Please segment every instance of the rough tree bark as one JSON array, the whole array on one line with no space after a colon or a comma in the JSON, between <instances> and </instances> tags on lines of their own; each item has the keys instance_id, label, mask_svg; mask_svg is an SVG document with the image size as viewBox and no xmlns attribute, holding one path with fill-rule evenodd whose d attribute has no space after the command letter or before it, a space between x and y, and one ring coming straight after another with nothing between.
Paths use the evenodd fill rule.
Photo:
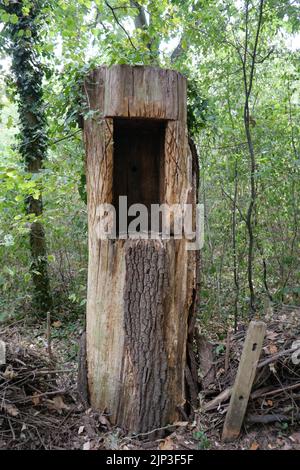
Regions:
<instances>
[{"instance_id":1,"label":"rough tree bark","mask_svg":"<svg viewBox=\"0 0 300 470\"><path fill-rule=\"evenodd\" d=\"M195 204L197 196L197 170L188 142L186 122L186 81L178 72L150 67L131 67L123 65L109 68L102 67L91 73L85 82L87 101L93 116L85 121L84 130L87 164L88 217L89 229L89 260L86 343L89 398L93 408L108 411L113 423L135 432L146 432L183 418L180 411L189 403L194 404L197 382L193 366L192 338L196 296L196 252L187 250L188 239L165 239L99 239L97 234L99 221L98 205L102 203L113 203L120 188L124 188L124 175L134 183L127 188L129 201L145 203ZM130 150L122 149L127 165L119 172L120 136L124 136L124 128ZM162 145L156 147L147 143L159 132ZM133 157L134 147L140 152L133 165L128 159ZM157 200L147 199L147 192L154 198L153 185L157 186ZM130 126L136 126L136 142L133 134ZM142 132L146 132L143 139L138 140ZM160 152L158 164L156 152ZM147 148L142 147L145 140Z\"/></svg>"}]
</instances>

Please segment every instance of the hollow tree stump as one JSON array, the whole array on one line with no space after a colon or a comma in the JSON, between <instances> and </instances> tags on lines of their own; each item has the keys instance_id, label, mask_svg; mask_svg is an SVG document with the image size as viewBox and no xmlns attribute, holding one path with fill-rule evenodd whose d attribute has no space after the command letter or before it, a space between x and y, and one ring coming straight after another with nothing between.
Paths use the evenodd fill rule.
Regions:
<instances>
[{"instance_id":1,"label":"hollow tree stump","mask_svg":"<svg viewBox=\"0 0 300 470\"><path fill-rule=\"evenodd\" d=\"M193 316L196 284L196 252L187 250L188 239L165 239L123 239L120 233L115 239L99 239L98 230L99 219L98 206L104 203L114 204L118 213L118 196L127 195L128 205L141 203L150 209L151 204L175 204L196 203L197 180L188 141L186 121L186 81L178 72L156 68L117 65L109 68L101 67L91 73L87 78L84 86L90 113L84 124L88 204L89 252L86 343L89 398L92 407L109 413L111 422L132 431L143 432L169 424L181 418L178 410L189 400L185 379L189 359L187 354L188 328Z\"/></svg>"}]
</instances>

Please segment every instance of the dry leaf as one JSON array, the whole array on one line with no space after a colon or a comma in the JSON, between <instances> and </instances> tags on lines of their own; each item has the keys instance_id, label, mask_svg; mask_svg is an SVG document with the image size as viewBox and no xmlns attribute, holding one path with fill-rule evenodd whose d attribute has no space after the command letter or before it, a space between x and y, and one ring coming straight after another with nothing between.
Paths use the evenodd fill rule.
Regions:
<instances>
[{"instance_id":1,"label":"dry leaf","mask_svg":"<svg viewBox=\"0 0 300 470\"><path fill-rule=\"evenodd\" d=\"M273 401L269 399L267 401L267 405L271 407L273 406Z\"/></svg>"},{"instance_id":2,"label":"dry leaf","mask_svg":"<svg viewBox=\"0 0 300 470\"><path fill-rule=\"evenodd\" d=\"M53 327L56 328L60 328L62 325L61 321L57 320L59 321L54 321L52 324Z\"/></svg>"},{"instance_id":3,"label":"dry leaf","mask_svg":"<svg viewBox=\"0 0 300 470\"><path fill-rule=\"evenodd\" d=\"M271 355L275 354L279 351L278 350L277 346L273 343L272 342L269 346L269 350Z\"/></svg>"},{"instance_id":4,"label":"dry leaf","mask_svg":"<svg viewBox=\"0 0 300 470\"><path fill-rule=\"evenodd\" d=\"M257 450L259 448L259 444L258 443L254 441L251 445L250 450Z\"/></svg>"},{"instance_id":5,"label":"dry leaf","mask_svg":"<svg viewBox=\"0 0 300 470\"><path fill-rule=\"evenodd\" d=\"M58 410L62 410L64 409L68 410L69 408L64 402L62 396L55 396L53 400L55 408Z\"/></svg>"},{"instance_id":6,"label":"dry leaf","mask_svg":"<svg viewBox=\"0 0 300 470\"><path fill-rule=\"evenodd\" d=\"M172 450L176 449L176 447L170 435L166 439L161 442L160 441L159 448L161 450Z\"/></svg>"},{"instance_id":7,"label":"dry leaf","mask_svg":"<svg viewBox=\"0 0 300 470\"><path fill-rule=\"evenodd\" d=\"M6 406L6 410L11 416L15 417L19 415L19 411L15 405L10 404Z\"/></svg>"},{"instance_id":8,"label":"dry leaf","mask_svg":"<svg viewBox=\"0 0 300 470\"><path fill-rule=\"evenodd\" d=\"M35 406L39 405L41 400L40 401L40 397L38 393L36 392L35 392L32 397L32 401L34 405Z\"/></svg>"}]
</instances>

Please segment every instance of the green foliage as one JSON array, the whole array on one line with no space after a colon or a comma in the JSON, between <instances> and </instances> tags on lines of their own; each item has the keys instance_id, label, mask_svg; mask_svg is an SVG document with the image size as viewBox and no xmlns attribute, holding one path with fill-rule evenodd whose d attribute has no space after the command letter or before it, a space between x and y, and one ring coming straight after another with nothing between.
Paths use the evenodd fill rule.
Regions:
<instances>
[{"instance_id":1,"label":"green foliage","mask_svg":"<svg viewBox=\"0 0 300 470\"><path fill-rule=\"evenodd\" d=\"M0 122L1 130L0 153L0 253L2 264L0 272L0 287L3 300L2 311L16 313L28 306L31 293L31 281L28 270L28 224L31 220L24 212L24 199L29 193L35 199L43 192L44 213L34 219L44 223L48 241L48 259L57 316L64 311L78 315L84 312L86 290L87 240L86 199L83 144L77 117L86 116L89 111L84 99L83 80L89 70L99 65L120 63L154 65L176 68L188 78L188 128L198 147L200 158L200 197L205 207L205 242L202 254L202 273L200 299L200 313L203 319L233 322L235 290L233 271L233 200L236 184L236 251L239 286L238 311L240 316L246 315L249 296L247 281L247 250L248 236L245 225L245 216L249 200L249 161L243 117L244 94L243 71L238 50L245 41L245 2L190 0L140 0L139 5L144 7L146 22L142 27L134 27L138 8L131 8L129 0L60 0L56 1L26 0L19 2L1 0L1 54L5 57L6 81L0 78ZM299 31L299 1L265 0L263 20L250 104L252 122L251 129L257 161L255 180L257 187L257 199L254 228L255 241L253 277L259 305L267 294L264 276L264 262L269 292L274 300L299 303L299 210L300 130L299 45L291 49L288 44ZM48 157L40 174L26 173L19 161L18 148L25 162L30 162L31 154L42 158L48 148ZM259 1L249 0L249 50L253 50ZM18 96L21 118L18 122L14 104L16 86L26 92ZM25 128L29 113L34 114L36 120L30 128ZM249 53L245 71L249 78L251 57ZM175 58L171 56L177 45L179 53ZM29 96L34 97L36 105L32 108ZM10 70L16 75L17 81L13 82ZM11 70L7 59L8 55L12 57Z\"/></svg>"},{"instance_id":2,"label":"green foliage","mask_svg":"<svg viewBox=\"0 0 300 470\"><path fill-rule=\"evenodd\" d=\"M220 344L216 346L215 350L215 354L218 356L222 354L222 352L223 354L225 350L225 346L222 344Z\"/></svg>"}]
</instances>

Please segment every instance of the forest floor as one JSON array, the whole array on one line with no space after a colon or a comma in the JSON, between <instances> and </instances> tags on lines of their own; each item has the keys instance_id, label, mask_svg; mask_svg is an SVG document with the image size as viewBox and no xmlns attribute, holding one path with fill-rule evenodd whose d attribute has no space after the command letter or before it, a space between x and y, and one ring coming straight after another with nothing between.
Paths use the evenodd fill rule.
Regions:
<instances>
[{"instance_id":1,"label":"forest floor","mask_svg":"<svg viewBox=\"0 0 300 470\"><path fill-rule=\"evenodd\" d=\"M51 350L49 358L46 323L25 319L0 325L0 339L6 343L7 356L5 365L0 366L0 449L89 449L127 450L154 449L167 450L222 449L265 449L300 450L299 410L299 394L286 387L296 388L300 383L300 366L292 366L285 355L275 360L281 349L287 350L292 340L300 336L300 313L290 311L286 314L276 316L276 320L269 318L267 329L267 342L264 346L263 360L274 357L274 361L261 368L253 398L249 403L248 416L264 416L260 420L269 420L265 416L282 415L281 419L270 424L250 422L246 420L239 439L229 444L222 443L221 436L224 419L228 406L228 397L223 401L219 399L220 393L233 383L243 342L245 327L239 324L239 332L230 336L230 342L218 340L218 335L209 339L214 354L212 379L200 394L202 408L195 412L193 421L176 423L163 430L158 439L152 434L128 435L110 424L108 416L85 408L77 397L77 358L79 338L83 330L82 321L54 320L51 326ZM276 384L279 380L281 391Z\"/></svg>"}]
</instances>

